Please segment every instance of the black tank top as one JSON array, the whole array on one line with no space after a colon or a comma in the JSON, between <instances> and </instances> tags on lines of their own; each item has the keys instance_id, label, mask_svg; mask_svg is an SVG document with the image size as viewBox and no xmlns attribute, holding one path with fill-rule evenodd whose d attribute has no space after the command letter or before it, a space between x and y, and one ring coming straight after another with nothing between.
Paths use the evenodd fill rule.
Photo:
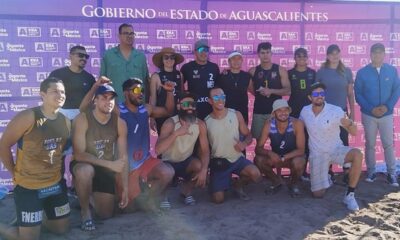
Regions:
<instances>
[{"instance_id":1,"label":"black tank top","mask_svg":"<svg viewBox=\"0 0 400 240\"><path fill-rule=\"evenodd\" d=\"M254 107L253 112L255 114L271 114L272 110L272 105L275 100L283 98L281 96L272 94L268 97L261 95L259 92L255 91L261 87L267 87L271 89L282 89L281 78L279 71L279 65L273 64L271 68L268 70L263 69L260 65L257 66L253 77L253 85L255 93Z\"/></svg>"},{"instance_id":2,"label":"black tank top","mask_svg":"<svg viewBox=\"0 0 400 240\"><path fill-rule=\"evenodd\" d=\"M292 110L290 115L296 118L299 118L300 113L303 107L312 103L310 101L308 98L308 95L310 87L315 81L316 77L316 71L310 68L307 68L306 71L300 72L294 68L288 71L289 80L291 85L291 94L288 103Z\"/></svg>"},{"instance_id":3,"label":"black tank top","mask_svg":"<svg viewBox=\"0 0 400 240\"><path fill-rule=\"evenodd\" d=\"M288 121L289 121L288 125L284 133L283 134L279 133L276 123L276 119L272 117L269 132L269 136L271 143L271 150L279 155L283 155L288 153L296 149L296 137L294 131L293 122L293 118L289 117Z\"/></svg>"}]
</instances>

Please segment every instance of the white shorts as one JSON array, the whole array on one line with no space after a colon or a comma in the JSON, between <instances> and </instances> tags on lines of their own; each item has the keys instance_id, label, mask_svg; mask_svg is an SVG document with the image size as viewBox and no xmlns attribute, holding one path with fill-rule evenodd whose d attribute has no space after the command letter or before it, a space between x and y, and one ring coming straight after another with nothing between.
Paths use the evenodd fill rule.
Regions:
<instances>
[{"instance_id":1,"label":"white shorts","mask_svg":"<svg viewBox=\"0 0 400 240\"><path fill-rule=\"evenodd\" d=\"M344 163L345 158L348 152L354 148L342 145L337 147L331 152L327 153L315 152L311 151L309 159L310 165L311 192L313 192L324 189L328 188L330 185L329 180L329 176L328 172L329 170L329 166L333 163L338 164L342 166Z\"/></svg>"}]
</instances>

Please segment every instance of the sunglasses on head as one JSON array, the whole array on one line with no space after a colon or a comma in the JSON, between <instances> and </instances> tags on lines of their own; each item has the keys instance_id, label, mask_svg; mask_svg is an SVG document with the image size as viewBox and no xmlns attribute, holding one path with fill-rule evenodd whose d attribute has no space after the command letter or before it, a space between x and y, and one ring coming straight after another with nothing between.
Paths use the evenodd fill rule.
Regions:
<instances>
[{"instance_id":1,"label":"sunglasses on head","mask_svg":"<svg viewBox=\"0 0 400 240\"><path fill-rule=\"evenodd\" d=\"M184 101L180 103L182 107L187 108L189 107L196 108L197 103L194 101Z\"/></svg>"},{"instance_id":2,"label":"sunglasses on head","mask_svg":"<svg viewBox=\"0 0 400 240\"><path fill-rule=\"evenodd\" d=\"M79 56L77 57L82 58L89 59L90 56L88 54L82 53L74 53L74 55Z\"/></svg>"},{"instance_id":3,"label":"sunglasses on head","mask_svg":"<svg viewBox=\"0 0 400 240\"><path fill-rule=\"evenodd\" d=\"M197 49L197 52L202 53L203 52L208 53L209 52L209 48L207 47L201 47Z\"/></svg>"},{"instance_id":4,"label":"sunglasses on head","mask_svg":"<svg viewBox=\"0 0 400 240\"><path fill-rule=\"evenodd\" d=\"M325 97L325 91L320 91L322 92L312 92L311 96L314 97Z\"/></svg>"},{"instance_id":5,"label":"sunglasses on head","mask_svg":"<svg viewBox=\"0 0 400 240\"><path fill-rule=\"evenodd\" d=\"M212 97L214 101L220 101L218 100L225 101L226 99L226 95L224 94L220 94L222 95L218 95L212 96Z\"/></svg>"},{"instance_id":6,"label":"sunglasses on head","mask_svg":"<svg viewBox=\"0 0 400 240\"><path fill-rule=\"evenodd\" d=\"M174 55L163 55L163 60L175 60L176 56Z\"/></svg>"},{"instance_id":7,"label":"sunglasses on head","mask_svg":"<svg viewBox=\"0 0 400 240\"><path fill-rule=\"evenodd\" d=\"M130 89L133 94L139 94L144 93L144 89L140 86L137 86L137 87Z\"/></svg>"}]
</instances>

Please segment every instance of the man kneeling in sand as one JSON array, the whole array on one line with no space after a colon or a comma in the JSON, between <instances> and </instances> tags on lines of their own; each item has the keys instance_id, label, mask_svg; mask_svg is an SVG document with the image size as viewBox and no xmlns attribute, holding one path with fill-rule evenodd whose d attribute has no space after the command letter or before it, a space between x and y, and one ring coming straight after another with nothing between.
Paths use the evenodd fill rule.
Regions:
<instances>
[{"instance_id":1,"label":"man kneeling in sand","mask_svg":"<svg viewBox=\"0 0 400 240\"><path fill-rule=\"evenodd\" d=\"M158 140L155 147L156 153L162 155L162 160L166 163L170 164L175 170L175 177L182 177L184 181L181 193L184 198L185 205L195 205L195 200L191 194L194 187L204 187L205 185L208 170L209 156L209 148L207 136L207 131L205 123L201 120L197 118L196 105L197 98L192 94L186 92L181 96L177 105L178 115L169 118L162 126ZM197 141L199 142L199 158L192 155Z\"/></svg>"},{"instance_id":2,"label":"man kneeling in sand","mask_svg":"<svg viewBox=\"0 0 400 240\"><path fill-rule=\"evenodd\" d=\"M211 147L210 174L210 190L212 194L212 201L216 203L222 203L224 200L224 191L230 187L232 173L237 175L241 178L234 182L234 189L241 199L247 200L250 198L243 192L243 185L250 181L257 182L262 178L260 172L256 166L246 159L242 152L252 141L252 136L245 122L241 113L232 109L225 108L225 102L226 96L221 88L215 88L210 90L208 101L214 111L205 118L207 128L208 136ZM244 136L244 140L240 140L240 136Z\"/></svg>"},{"instance_id":3,"label":"man kneeling in sand","mask_svg":"<svg viewBox=\"0 0 400 240\"><path fill-rule=\"evenodd\" d=\"M299 179L303 172L305 163L304 151L305 147L305 142L304 125L302 121L295 118L289 117L291 110L286 100L279 99L274 101L273 106L272 115L273 117L265 122L261 135L261 136L257 142L256 150L256 155L254 161L256 165L265 176L271 179L272 185L267 192L275 193L280 189L282 185L280 177L273 171L273 167L280 168L289 168L291 172L291 176L289 188L292 197L299 195L300 191L297 185ZM267 150L263 147L268 139L270 139L271 150Z\"/></svg>"}]
</instances>

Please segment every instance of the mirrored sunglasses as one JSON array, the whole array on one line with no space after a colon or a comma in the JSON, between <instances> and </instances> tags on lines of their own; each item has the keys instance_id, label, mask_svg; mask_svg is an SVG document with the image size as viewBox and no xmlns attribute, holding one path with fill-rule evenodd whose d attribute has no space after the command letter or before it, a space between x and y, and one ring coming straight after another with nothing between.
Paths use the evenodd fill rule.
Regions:
<instances>
[{"instance_id":1,"label":"mirrored sunglasses","mask_svg":"<svg viewBox=\"0 0 400 240\"><path fill-rule=\"evenodd\" d=\"M134 94L139 94L144 93L144 89L140 86L138 86L136 87L131 89L131 92Z\"/></svg>"},{"instance_id":2,"label":"mirrored sunglasses","mask_svg":"<svg viewBox=\"0 0 400 240\"><path fill-rule=\"evenodd\" d=\"M189 107L196 108L197 103L194 101L184 101L180 103L182 107L187 108Z\"/></svg>"},{"instance_id":3,"label":"mirrored sunglasses","mask_svg":"<svg viewBox=\"0 0 400 240\"><path fill-rule=\"evenodd\" d=\"M218 95L212 96L212 97L214 101L220 101L218 100L225 101L226 99L226 95L224 94L220 95Z\"/></svg>"},{"instance_id":4,"label":"mirrored sunglasses","mask_svg":"<svg viewBox=\"0 0 400 240\"><path fill-rule=\"evenodd\" d=\"M196 50L200 53L204 52L207 53L209 52L209 48L207 47L201 47Z\"/></svg>"},{"instance_id":5,"label":"mirrored sunglasses","mask_svg":"<svg viewBox=\"0 0 400 240\"><path fill-rule=\"evenodd\" d=\"M326 95L324 91L320 91L322 92L312 92L311 96L314 97L325 97L325 95Z\"/></svg>"}]
</instances>

